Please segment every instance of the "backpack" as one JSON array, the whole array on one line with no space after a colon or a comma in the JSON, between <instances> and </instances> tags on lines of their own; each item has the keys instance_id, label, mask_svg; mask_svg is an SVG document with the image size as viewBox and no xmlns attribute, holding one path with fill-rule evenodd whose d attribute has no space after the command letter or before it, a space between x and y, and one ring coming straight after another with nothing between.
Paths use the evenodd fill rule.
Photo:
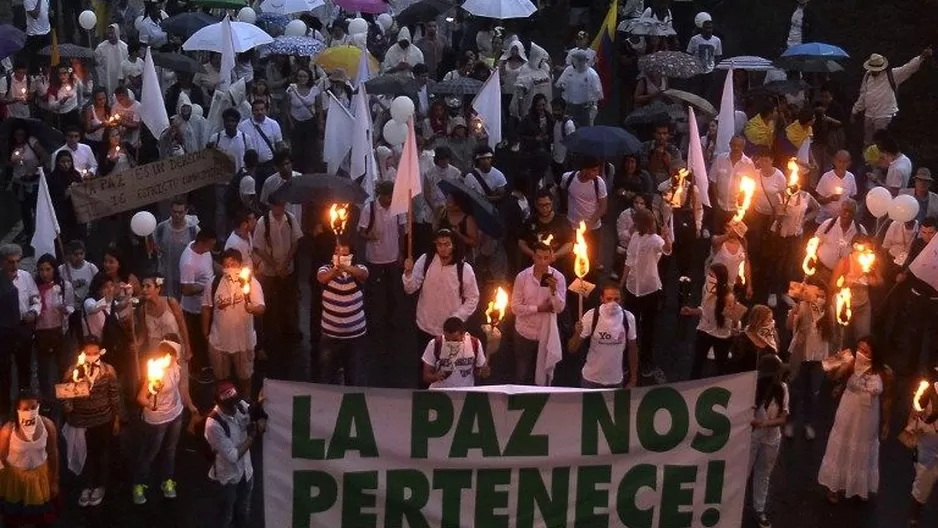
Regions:
<instances>
[{"instance_id":1,"label":"backpack","mask_svg":"<svg viewBox=\"0 0 938 528\"><path fill-rule=\"evenodd\" d=\"M444 340L442 336L438 336L433 338L434 348L434 359L437 365L439 364ZM470 335L473 351L473 366L477 363L481 348L480 340L474 336Z\"/></svg>"},{"instance_id":2,"label":"backpack","mask_svg":"<svg viewBox=\"0 0 938 528\"><path fill-rule=\"evenodd\" d=\"M221 426L226 436L231 438L231 432L229 423L221 417L217 410L213 409L208 415L195 426L193 432L199 445L199 450L205 458L214 465L216 456L216 453L204 436L208 420L213 419ZM249 414L249 409L242 399L238 404L237 409L245 414Z\"/></svg>"},{"instance_id":3,"label":"backpack","mask_svg":"<svg viewBox=\"0 0 938 528\"><path fill-rule=\"evenodd\" d=\"M266 249L272 251L272 247L270 235L270 211L269 209L264 212L265 230L265 241L267 245ZM288 225L292 233L293 225L293 219L292 215L288 212L286 212L285 215Z\"/></svg>"},{"instance_id":4,"label":"backpack","mask_svg":"<svg viewBox=\"0 0 938 528\"><path fill-rule=\"evenodd\" d=\"M463 289L463 270L465 262L461 259L455 262L460 298L463 303L465 300ZM423 276L425 281L427 274L427 272L436 254L432 256L428 254L424 254Z\"/></svg>"},{"instance_id":5,"label":"backpack","mask_svg":"<svg viewBox=\"0 0 938 528\"><path fill-rule=\"evenodd\" d=\"M569 211L569 191L572 184L580 171L572 171L566 173L561 177L562 185L559 195L560 199L558 203L560 209L558 212L566 215ZM593 179L593 185L597 203L599 199L599 177ZM567 178L565 182L563 178Z\"/></svg>"},{"instance_id":6,"label":"backpack","mask_svg":"<svg viewBox=\"0 0 938 528\"><path fill-rule=\"evenodd\" d=\"M482 188L484 195L488 196L492 194L492 190L483 177L475 168L466 175L472 175L475 180L479 183Z\"/></svg>"},{"instance_id":7,"label":"backpack","mask_svg":"<svg viewBox=\"0 0 938 528\"><path fill-rule=\"evenodd\" d=\"M599 310L598 307L593 309L591 324L591 330L589 336L590 341L595 333L598 324L598 314ZM623 327L627 338L627 336L629 329L629 325L627 316L623 312Z\"/></svg>"}]
</instances>

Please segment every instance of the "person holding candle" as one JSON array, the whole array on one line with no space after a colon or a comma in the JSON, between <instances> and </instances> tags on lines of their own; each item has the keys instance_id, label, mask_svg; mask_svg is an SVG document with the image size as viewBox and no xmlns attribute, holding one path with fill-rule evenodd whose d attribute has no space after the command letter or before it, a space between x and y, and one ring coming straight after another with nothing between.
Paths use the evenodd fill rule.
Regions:
<instances>
[{"instance_id":1,"label":"person holding candle","mask_svg":"<svg viewBox=\"0 0 938 528\"><path fill-rule=\"evenodd\" d=\"M851 289L851 299L850 306L852 314L847 327L838 329L842 334L840 338L842 343L848 330L851 334L853 339L870 334L872 315L872 306L870 300L870 288L878 286L883 283L882 265L874 261L870 268L861 260L867 256L874 255L877 248L873 239L865 235L858 235L853 239L852 250L848 255L841 258L834 268L830 280L831 291L840 290L839 279L844 278L843 285Z\"/></svg>"},{"instance_id":2,"label":"person holding candle","mask_svg":"<svg viewBox=\"0 0 938 528\"><path fill-rule=\"evenodd\" d=\"M823 378L822 361L829 356L833 334L834 315L828 285L814 277L807 280L807 285L798 299L798 303L789 310L785 326L793 333L789 348L789 367L793 401L791 409L790 421L786 424L784 432L787 439L794 436L794 422L798 413L803 411L802 422L806 439L810 441L816 437L814 426L814 412Z\"/></svg>"},{"instance_id":3,"label":"person holding candle","mask_svg":"<svg viewBox=\"0 0 938 528\"><path fill-rule=\"evenodd\" d=\"M713 208L713 234L724 234L728 221L736 214L740 181L744 175L753 175L757 172L754 163L744 152L747 140L742 136L734 136L730 141L730 152L716 155L708 173L716 199Z\"/></svg>"},{"instance_id":4,"label":"person holding candle","mask_svg":"<svg viewBox=\"0 0 938 528\"><path fill-rule=\"evenodd\" d=\"M68 469L77 477L81 491L78 503L80 507L99 506L105 497L110 467L109 460L115 445L112 440L120 434L119 385L115 368L102 360L105 350L96 336L85 337L81 349L85 362L81 367L67 372L63 380L72 383L77 372L79 382L87 382L91 389L88 397L63 400L65 424L62 431L67 447L67 457Z\"/></svg>"},{"instance_id":5,"label":"person holding candle","mask_svg":"<svg viewBox=\"0 0 938 528\"><path fill-rule=\"evenodd\" d=\"M782 207L777 222L777 235L772 242L775 246L773 263L775 272L769 274L769 293L768 304L771 308L776 305L779 295L787 302L791 300L787 296L789 281L799 276L800 265L803 254L804 225L813 225L813 217L819 213L820 206L813 196L799 186L795 188L789 187L782 195ZM800 172L800 180L805 180L809 174L805 172Z\"/></svg>"},{"instance_id":6,"label":"person holding candle","mask_svg":"<svg viewBox=\"0 0 938 528\"><path fill-rule=\"evenodd\" d=\"M82 134L79 126L70 126L63 129L65 136L66 143L52 154L52 161L58 162L58 156L60 152L67 151L72 155L73 167L80 174L83 179L92 177L97 174L98 168L98 163L94 152L89 145L81 142Z\"/></svg>"},{"instance_id":7,"label":"person holding candle","mask_svg":"<svg viewBox=\"0 0 938 528\"><path fill-rule=\"evenodd\" d=\"M863 336L857 342L853 361L844 362L828 373L829 377L838 381L846 379L846 386L838 406L818 475L818 483L826 488L828 501L836 505L843 495L847 498L857 496L866 501L871 493L877 493L879 485L879 456L880 442L888 437L893 399L892 387L893 373L885 364L881 353L874 348L870 337Z\"/></svg>"},{"instance_id":8,"label":"person holding candle","mask_svg":"<svg viewBox=\"0 0 938 528\"><path fill-rule=\"evenodd\" d=\"M139 423L141 444L133 476L132 498L135 505L146 504L146 491L149 485L151 467L158 458L161 483L161 490L165 499L176 499L175 465L177 446L183 426L183 411L187 409L192 417L198 418L200 413L190 397L189 381L186 369L179 362L183 348L178 334L167 334L154 349L157 357L170 357L170 362L158 381L145 376L141 379L136 401L142 410L142 419ZM150 391L154 382L160 390Z\"/></svg>"},{"instance_id":9,"label":"person holding candle","mask_svg":"<svg viewBox=\"0 0 938 528\"><path fill-rule=\"evenodd\" d=\"M752 281L755 299L760 300L768 299L771 273L774 268L773 264L778 256L776 241L778 237L778 226L776 222L781 214L784 206L782 201L786 191L787 180L783 173L773 165L772 151L765 147L755 149L753 160L757 169L755 189L752 198L752 206L744 218L749 229L747 235L749 254L754 272Z\"/></svg>"},{"instance_id":10,"label":"person holding candle","mask_svg":"<svg viewBox=\"0 0 938 528\"><path fill-rule=\"evenodd\" d=\"M12 190L20 208L20 215L23 221L23 230L19 238L25 241L31 237L35 228L35 213L39 181L39 171L43 164L47 162L49 156L37 139L30 134L25 122L19 121L14 121L10 141L9 150L10 154L9 167L12 173Z\"/></svg>"},{"instance_id":11,"label":"person holding candle","mask_svg":"<svg viewBox=\"0 0 938 528\"><path fill-rule=\"evenodd\" d=\"M159 346L164 336L172 334L180 336L177 340L182 346L175 359L179 363L187 367L192 354L192 350L188 330L180 304L176 299L165 295L163 288L166 283L164 277L156 272L143 277L141 281L141 303L134 314L137 318L135 326L138 347L142 350L153 350ZM188 376L188 368L185 375Z\"/></svg>"},{"instance_id":12,"label":"person holding candle","mask_svg":"<svg viewBox=\"0 0 938 528\"><path fill-rule=\"evenodd\" d=\"M58 378L57 367L64 353L65 343L64 337L70 315L75 309L72 303L74 292L70 282L62 279L59 274L57 261L53 255L44 254L37 261L36 283L39 290L41 309L37 318L34 336L37 355L37 370L40 390L45 406L54 401L53 377Z\"/></svg>"},{"instance_id":13,"label":"person holding candle","mask_svg":"<svg viewBox=\"0 0 938 528\"><path fill-rule=\"evenodd\" d=\"M99 161L98 163L100 176L106 176L119 173L128 170L134 166L135 162L131 156L131 152L127 145L121 143L121 136L118 128L111 127L104 130L102 134L102 140L98 154Z\"/></svg>"},{"instance_id":14,"label":"person holding candle","mask_svg":"<svg viewBox=\"0 0 938 528\"><path fill-rule=\"evenodd\" d=\"M711 237L711 251L710 264L722 264L727 269L729 283L732 290L741 285L739 295L751 299L753 292L752 284L751 263L748 258L746 235L748 228L744 222L731 220L727 224L724 235L719 235ZM739 269L743 269L743 275L739 274Z\"/></svg>"},{"instance_id":15,"label":"person holding candle","mask_svg":"<svg viewBox=\"0 0 938 528\"><path fill-rule=\"evenodd\" d=\"M103 135L105 130L113 125L114 123L108 98L108 93L103 87L99 86L94 88L91 95L92 103L84 111L85 143L88 144L100 159L101 154L106 152L103 140Z\"/></svg>"},{"instance_id":16,"label":"person holding candle","mask_svg":"<svg viewBox=\"0 0 938 528\"><path fill-rule=\"evenodd\" d=\"M840 210L845 200L855 198L859 192L854 174L848 170L852 161L850 153L844 149L836 153L833 159L834 167L822 175L815 189L816 200L822 208L816 218L816 223L820 224L829 219L835 218L840 214Z\"/></svg>"},{"instance_id":17,"label":"person holding candle","mask_svg":"<svg viewBox=\"0 0 938 528\"><path fill-rule=\"evenodd\" d=\"M749 319L744 332L734 335L730 350L731 358L727 367L727 374L744 372L755 370L760 357L766 354L778 354L778 335L772 310L766 305L756 304L749 311Z\"/></svg>"},{"instance_id":18,"label":"person holding candle","mask_svg":"<svg viewBox=\"0 0 938 528\"><path fill-rule=\"evenodd\" d=\"M31 114L29 104L34 95L26 61L18 56L13 64L13 71L0 77L0 93L2 97L0 101L6 108L6 117L11 118L29 118Z\"/></svg>"},{"instance_id":19,"label":"person holding candle","mask_svg":"<svg viewBox=\"0 0 938 528\"><path fill-rule=\"evenodd\" d=\"M341 380L345 386L366 386L368 382L366 347L367 328L362 287L369 278L369 269L361 264L354 264L348 239L345 234L337 236L332 262L318 268L316 279L322 287L322 300L321 335L319 343L320 382L338 384ZM344 372L344 381L338 377L340 366Z\"/></svg>"},{"instance_id":20,"label":"person holding candle","mask_svg":"<svg viewBox=\"0 0 938 528\"><path fill-rule=\"evenodd\" d=\"M732 333L739 323L747 309L737 301L732 291L729 269L721 263L712 263L707 271L701 305L697 307L683 306L680 310L681 316L695 316L700 318L697 326L693 361L689 378L693 380L702 378L704 363L711 348L716 362L716 375L724 375L727 371L728 356L732 340Z\"/></svg>"},{"instance_id":21,"label":"person holding candle","mask_svg":"<svg viewBox=\"0 0 938 528\"><path fill-rule=\"evenodd\" d=\"M20 393L16 401L16 418L4 424L0 430L0 517L6 527L30 525L39 528L50 528L57 517L60 472L57 428L52 420L40 415L40 396L29 391Z\"/></svg>"},{"instance_id":22,"label":"person holding candle","mask_svg":"<svg viewBox=\"0 0 938 528\"><path fill-rule=\"evenodd\" d=\"M673 174L670 180L660 184L657 189L660 194L654 196L653 207L656 217L661 218L661 225L667 225L674 236L674 256L679 276L690 276L696 242L702 235L703 208L698 187L694 182L692 174L686 170L679 170Z\"/></svg>"},{"instance_id":23,"label":"person holding candle","mask_svg":"<svg viewBox=\"0 0 938 528\"><path fill-rule=\"evenodd\" d=\"M581 386L588 389L609 388L637 388L639 371L639 349L637 339L637 327L634 315L621 307L621 288L615 283L610 282L601 287L600 306L589 310L574 324L574 332L567 343L568 351L572 354L578 353L584 340L588 341L588 350L581 374Z\"/></svg>"},{"instance_id":24,"label":"person holding candle","mask_svg":"<svg viewBox=\"0 0 938 528\"><path fill-rule=\"evenodd\" d=\"M64 130L72 126L80 127L82 123L79 109L82 103L81 99L85 87L80 80L76 78L71 68L62 64L54 69L54 75L50 76L50 83L45 99L49 109L56 117L60 129Z\"/></svg>"}]
</instances>

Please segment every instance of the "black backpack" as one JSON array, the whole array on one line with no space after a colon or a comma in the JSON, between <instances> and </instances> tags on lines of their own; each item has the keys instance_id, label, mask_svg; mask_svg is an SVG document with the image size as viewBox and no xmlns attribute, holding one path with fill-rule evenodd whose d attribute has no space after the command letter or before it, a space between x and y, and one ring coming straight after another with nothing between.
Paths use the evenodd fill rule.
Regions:
<instances>
[{"instance_id":1,"label":"black backpack","mask_svg":"<svg viewBox=\"0 0 938 528\"><path fill-rule=\"evenodd\" d=\"M463 283L463 270L465 263L462 259L455 262L460 298L462 302L465 302ZM435 256L435 252L433 255L428 254L424 254L424 259L423 272L424 280L426 280L427 272Z\"/></svg>"},{"instance_id":2,"label":"black backpack","mask_svg":"<svg viewBox=\"0 0 938 528\"><path fill-rule=\"evenodd\" d=\"M562 185L559 193L558 210L561 214L567 214L569 211L569 191L572 184L580 171L573 171L564 174L561 178ZM599 199L599 177L593 179L593 185L597 203ZM563 180L567 177L566 181Z\"/></svg>"},{"instance_id":3,"label":"black backpack","mask_svg":"<svg viewBox=\"0 0 938 528\"><path fill-rule=\"evenodd\" d=\"M230 439L231 435L230 425L225 419L221 417L217 410L213 409L207 416L196 425L193 432L199 445L198 451L209 461L214 465L216 453L204 436L208 420L212 419L218 423L222 428L226 436ZM238 403L238 410L245 414L249 414L249 408L243 400Z\"/></svg>"}]
</instances>

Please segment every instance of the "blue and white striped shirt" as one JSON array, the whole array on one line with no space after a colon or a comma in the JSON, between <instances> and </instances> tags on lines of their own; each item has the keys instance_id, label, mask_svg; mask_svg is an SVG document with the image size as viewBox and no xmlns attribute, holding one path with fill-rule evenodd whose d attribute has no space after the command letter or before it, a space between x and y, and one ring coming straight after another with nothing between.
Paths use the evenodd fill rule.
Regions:
<instances>
[{"instance_id":1,"label":"blue and white striped shirt","mask_svg":"<svg viewBox=\"0 0 938 528\"><path fill-rule=\"evenodd\" d=\"M362 336L366 333L366 321L363 302L363 291L352 276L339 275L323 286L322 303L322 331L325 336L338 339L349 339ZM333 265L324 265L317 271L320 273L331 270ZM355 265L359 268L366 269L363 265Z\"/></svg>"}]
</instances>

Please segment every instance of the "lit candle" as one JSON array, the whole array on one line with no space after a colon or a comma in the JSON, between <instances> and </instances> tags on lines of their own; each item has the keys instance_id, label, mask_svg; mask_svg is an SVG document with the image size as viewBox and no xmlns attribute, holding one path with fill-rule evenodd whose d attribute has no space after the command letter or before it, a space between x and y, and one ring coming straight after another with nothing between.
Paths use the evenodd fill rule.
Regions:
<instances>
[{"instance_id":1,"label":"lit candle","mask_svg":"<svg viewBox=\"0 0 938 528\"><path fill-rule=\"evenodd\" d=\"M241 287L242 293L246 296L250 294L251 288L251 269L245 267L240 270L239 275L239 282L241 283Z\"/></svg>"},{"instance_id":2,"label":"lit candle","mask_svg":"<svg viewBox=\"0 0 938 528\"><path fill-rule=\"evenodd\" d=\"M77 383L84 376L84 372L86 361L86 356L84 352L79 354L77 363L76 367L73 371L72 376L73 382Z\"/></svg>"},{"instance_id":3,"label":"lit candle","mask_svg":"<svg viewBox=\"0 0 938 528\"><path fill-rule=\"evenodd\" d=\"M734 221L738 222L743 220L751 204L756 184L755 180L747 176L742 176L739 186L739 195L737 199L737 211L733 219Z\"/></svg>"},{"instance_id":4,"label":"lit candle","mask_svg":"<svg viewBox=\"0 0 938 528\"><path fill-rule=\"evenodd\" d=\"M857 244L854 249L859 253L857 259L864 274L869 274L876 259L875 252L871 249L862 244Z\"/></svg>"},{"instance_id":5,"label":"lit candle","mask_svg":"<svg viewBox=\"0 0 938 528\"><path fill-rule=\"evenodd\" d=\"M746 285L745 262L745 261L741 262L740 263L738 269L738 277L740 282L742 286Z\"/></svg>"},{"instance_id":6,"label":"lit candle","mask_svg":"<svg viewBox=\"0 0 938 528\"><path fill-rule=\"evenodd\" d=\"M507 292L500 286L496 289L495 300L489 301L487 310L485 312L487 323L492 326L497 326L503 318L508 305L509 299Z\"/></svg>"},{"instance_id":7,"label":"lit candle","mask_svg":"<svg viewBox=\"0 0 938 528\"><path fill-rule=\"evenodd\" d=\"M787 187L787 193L790 197L797 193L800 188L800 183L799 166L796 159L792 158L788 163L787 167L789 171L789 175Z\"/></svg>"},{"instance_id":8,"label":"lit candle","mask_svg":"<svg viewBox=\"0 0 938 528\"><path fill-rule=\"evenodd\" d=\"M574 271L582 286L585 276L589 273L590 267L588 252L588 246L585 239L585 234L587 229L585 222L581 221L576 229L575 238L575 243L573 247L573 252L575 256L574 265ZM579 302L579 318L583 317L583 304L585 295L583 291L580 291L578 296Z\"/></svg>"},{"instance_id":9,"label":"lit candle","mask_svg":"<svg viewBox=\"0 0 938 528\"><path fill-rule=\"evenodd\" d=\"M148 360L147 363L147 386L149 394L153 396L153 409L156 410L156 395L163 389L163 379L166 370L172 362L172 358L168 353L162 357Z\"/></svg>"}]
</instances>

